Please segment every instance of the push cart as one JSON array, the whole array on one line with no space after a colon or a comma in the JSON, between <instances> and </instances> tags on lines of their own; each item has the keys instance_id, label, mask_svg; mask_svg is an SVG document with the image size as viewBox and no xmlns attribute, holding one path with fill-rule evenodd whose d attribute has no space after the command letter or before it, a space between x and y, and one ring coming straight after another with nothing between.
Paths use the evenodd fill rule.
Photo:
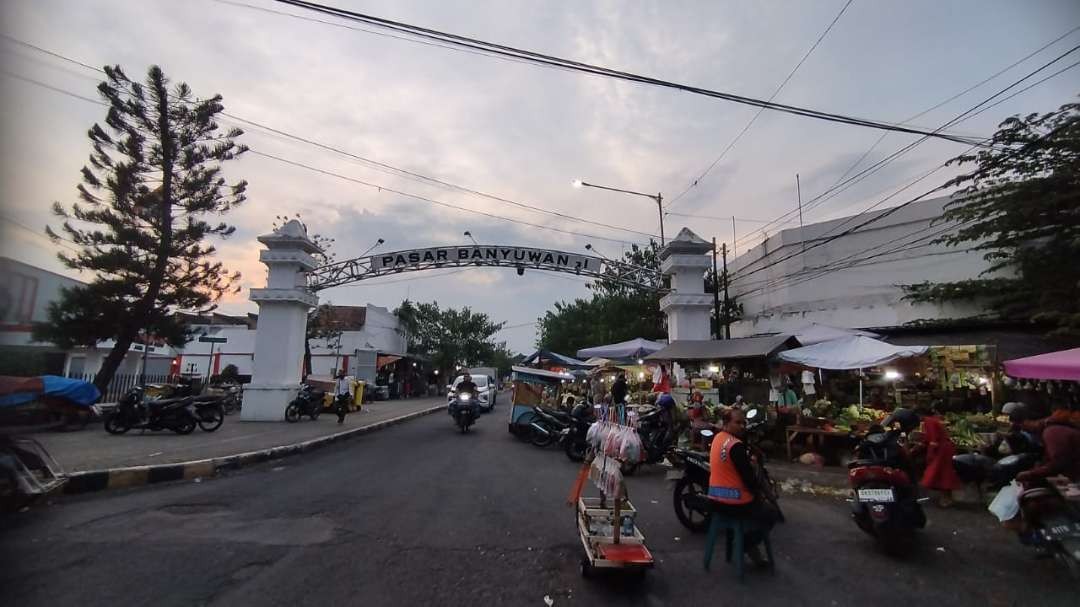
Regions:
<instances>
[{"instance_id":1,"label":"push cart","mask_svg":"<svg viewBox=\"0 0 1080 607\"><path fill-rule=\"evenodd\" d=\"M625 569L640 577L644 575L646 569L652 568L654 564L653 556L646 546L644 537L635 524L636 510L629 501L621 498L614 500L614 505L608 506L606 498L582 497L578 500L577 511L578 528L584 550L580 568L583 577L590 577L595 569L608 568Z\"/></svg>"}]
</instances>

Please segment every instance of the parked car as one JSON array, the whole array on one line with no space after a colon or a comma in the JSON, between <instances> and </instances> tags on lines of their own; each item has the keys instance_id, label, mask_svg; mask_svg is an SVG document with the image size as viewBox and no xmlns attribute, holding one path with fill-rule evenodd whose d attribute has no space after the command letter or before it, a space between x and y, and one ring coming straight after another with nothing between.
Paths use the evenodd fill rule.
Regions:
<instances>
[{"instance_id":1,"label":"parked car","mask_svg":"<svg viewBox=\"0 0 1080 607\"><path fill-rule=\"evenodd\" d=\"M476 384L478 393L478 402L481 409L486 412L492 411L496 405L497 387L495 383L487 376L483 375L474 375L470 374L473 383ZM453 400L458 385L464 377L460 375L455 378L448 391L447 397L448 403Z\"/></svg>"}]
</instances>

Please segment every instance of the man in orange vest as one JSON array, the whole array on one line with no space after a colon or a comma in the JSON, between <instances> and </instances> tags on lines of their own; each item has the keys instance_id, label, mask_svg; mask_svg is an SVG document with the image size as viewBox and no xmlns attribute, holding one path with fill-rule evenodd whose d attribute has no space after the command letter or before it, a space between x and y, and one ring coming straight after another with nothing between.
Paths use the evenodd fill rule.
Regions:
<instances>
[{"instance_id":1,"label":"man in orange vest","mask_svg":"<svg viewBox=\"0 0 1080 607\"><path fill-rule=\"evenodd\" d=\"M713 440L710 453L710 478L708 496L713 503L713 509L728 516L751 519L769 528L778 520L778 512L757 499L759 490L757 474L749 450L744 442L747 424L744 411L732 407L722 415L722 431ZM747 556L757 565L768 564L761 553L759 544L763 538L763 532L755 531L746 534L745 544Z\"/></svg>"}]
</instances>

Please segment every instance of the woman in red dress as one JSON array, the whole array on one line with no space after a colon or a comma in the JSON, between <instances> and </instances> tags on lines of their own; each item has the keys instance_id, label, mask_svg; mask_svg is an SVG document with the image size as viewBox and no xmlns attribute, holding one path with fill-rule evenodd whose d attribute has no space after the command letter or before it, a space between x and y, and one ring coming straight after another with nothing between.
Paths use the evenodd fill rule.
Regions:
<instances>
[{"instance_id":1,"label":"woman in red dress","mask_svg":"<svg viewBox=\"0 0 1080 607\"><path fill-rule=\"evenodd\" d=\"M924 488L940 491L941 495L940 506L945 507L951 506L953 501L952 491L961 488L961 482L954 468L952 459L956 452L955 446L950 437L944 423L932 406L923 418L923 427L926 450L926 468L920 483Z\"/></svg>"},{"instance_id":2,"label":"woman in red dress","mask_svg":"<svg viewBox=\"0 0 1080 607\"><path fill-rule=\"evenodd\" d=\"M653 388L652 392L659 393L671 393L671 386L670 377L664 364L660 364L657 370L653 375Z\"/></svg>"}]
</instances>

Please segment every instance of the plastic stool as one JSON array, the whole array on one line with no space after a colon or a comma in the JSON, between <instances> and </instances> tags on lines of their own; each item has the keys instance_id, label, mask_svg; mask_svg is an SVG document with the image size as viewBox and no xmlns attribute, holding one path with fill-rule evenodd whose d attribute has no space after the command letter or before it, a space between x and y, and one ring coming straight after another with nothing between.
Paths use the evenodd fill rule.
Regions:
<instances>
[{"instance_id":1,"label":"plastic stool","mask_svg":"<svg viewBox=\"0 0 1080 607\"><path fill-rule=\"evenodd\" d=\"M770 568L774 565L770 539L770 529L754 521L742 518L728 517L713 511L710 515L710 521L705 549L704 564L705 570L709 570L716 542L721 529L726 530L726 561L731 563L735 554L734 561L738 578L742 583L744 575L744 563L743 554L745 550L745 533L753 531L761 531L768 561Z\"/></svg>"}]
</instances>

